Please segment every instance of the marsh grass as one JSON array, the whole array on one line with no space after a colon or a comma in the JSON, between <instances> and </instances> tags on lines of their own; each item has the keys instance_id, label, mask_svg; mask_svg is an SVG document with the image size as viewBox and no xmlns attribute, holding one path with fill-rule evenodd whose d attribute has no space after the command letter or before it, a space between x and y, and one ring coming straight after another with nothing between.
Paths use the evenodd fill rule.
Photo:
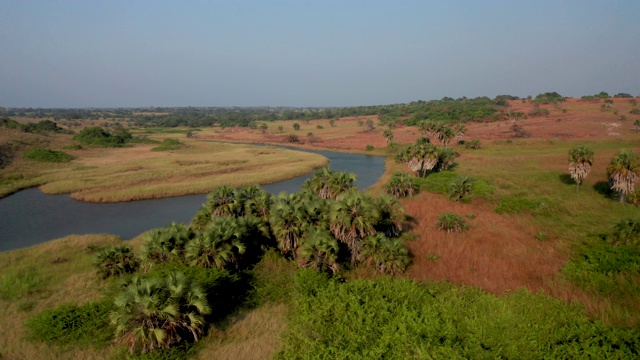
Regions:
<instances>
[{"instance_id":1,"label":"marsh grass","mask_svg":"<svg viewBox=\"0 0 640 360\"><path fill-rule=\"evenodd\" d=\"M272 183L308 173L327 164L328 160L319 155L274 148L259 148L251 146L199 141L184 139L184 148L168 151L152 151L152 145L136 145L131 147L81 150L72 152L77 159L64 165L15 164L14 172L22 174L20 179L3 177L0 188L6 194L25 187L42 184L41 190L49 194L71 193L72 197L78 200L93 202L115 202L205 193L217 186L225 185L236 187L247 185Z\"/></svg>"}]
</instances>

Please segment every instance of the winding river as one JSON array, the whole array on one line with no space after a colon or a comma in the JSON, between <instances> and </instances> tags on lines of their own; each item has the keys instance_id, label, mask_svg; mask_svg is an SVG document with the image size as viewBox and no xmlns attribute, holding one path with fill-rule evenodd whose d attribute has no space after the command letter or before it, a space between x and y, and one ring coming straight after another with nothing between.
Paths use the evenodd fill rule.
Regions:
<instances>
[{"instance_id":1,"label":"winding river","mask_svg":"<svg viewBox=\"0 0 640 360\"><path fill-rule=\"evenodd\" d=\"M183 196L159 199L117 203L87 203L74 200L68 195L48 195L35 188L18 192L0 200L0 251L26 247L72 234L108 233L117 235L124 239L130 239L149 229L166 226L172 222L189 222L197 210L206 200L206 194ZM357 188L365 189L373 185L384 173L384 157L346 153L295 149L319 154L329 158L331 170L349 171L357 174ZM298 191L305 180L311 177L312 173L288 180L263 186L264 189L273 194Z\"/></svg>"}]
</instances>

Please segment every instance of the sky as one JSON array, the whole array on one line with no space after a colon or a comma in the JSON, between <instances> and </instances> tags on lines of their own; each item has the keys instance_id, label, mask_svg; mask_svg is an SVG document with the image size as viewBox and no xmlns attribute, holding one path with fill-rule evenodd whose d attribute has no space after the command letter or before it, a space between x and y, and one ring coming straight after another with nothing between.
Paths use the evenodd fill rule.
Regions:
<instances>
[{"instance_id":1,"label":"sky","mask_svg":"<svg viewBox=\"0 0 640 360\"><path fill-rule=\"evenodd\" d=\"M428 1L390 0L308 0L148 1L92 0L60 1L0 0L0 106L13 107L274 106L322 107L390 104L424 100L509 94L523 97L549 91L575 97L607 91L612 95L621 92L640 96L640 0L521 1L475 0Z\"/></svg>"}]
</instances>

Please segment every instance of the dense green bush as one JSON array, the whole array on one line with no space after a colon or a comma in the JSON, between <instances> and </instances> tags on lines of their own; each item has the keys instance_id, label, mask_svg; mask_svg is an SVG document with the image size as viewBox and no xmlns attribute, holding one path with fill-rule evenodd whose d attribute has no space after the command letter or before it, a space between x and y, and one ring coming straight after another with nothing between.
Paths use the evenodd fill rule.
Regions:
<instances>
[{"instance_id":1,"label":"dense green bush","mask_svg":"<svg viewBox=\"0 0 640 360\"><path fill-rule=\"evenodd\" d=\"M166 138L168 139L164 139L160 146L155 147L150 150L154 151L167 151L180 149L183 145L179 140L170 138Z\"/></svg>"},{"instance_id":2,"label":"dense green bush","mask_svg":"<svg viewBox=\"0 0 640 360\"><path fill-rule=\"evenodd\" d=\"M294 307L284 338L284 344L276 358L285 359L383 359L461 359L580 358L588 354L594 358L638 358L640 346L638 329L612 329L588 318L581 307L540 295L534 295L525 290L498 297L473 288L463 288L443 283L420 285L408 280L383 278L375 280L359 280L343 283L322 278L315 274L305 274L296 278Z\"/></svg>"},{"instance_id":3,"label":"dense green bush","mask_svg":"<svg viewBox=\"0 0 640 360\"><path fill-rule=\"evenodd\" d=\"M591 291L607 296L616 296L625 298L639 290L640 272L640 248L624 245L615 246L604 241L598 237L588 239L577 248L573 257L565 266L562 271L567 278L582 288Z\"/></svg>"},{"instance_id":4,"label":"dense green bush","mask_svg":"<svg viewBox=\"0 0 640 360\"><path fill-rule=\"evenodd\" d=\"M103 278L122 275L128 273L132 273L136 271L139 265L139 261L129 246L122 246L115 246L99 249L95 254L94 261L98 274Z\"/></svg>"},{"instance_id":5,"label":"dense green bush","mask_svg":"<svg viewBox=\"0 0 640 360\"><path fill-rule=\"evenodd\" d=\"M25 325L32 339L61 345L70 344L84 346L90 345L102 347L110 344L113 335L114 329L109 323L108 313L114 308L110 301L88 303L80 306L72 304L63 304L53 309L46 310L28 319Z\"/></svg>"},{"instance_id":6,"label":"dense green bush","mask_svg":"<svg viewBox=\"0 0 640 360\"><path fill-rule=\"evenodd\" d=\"M79 142L80 144L87 145L105 147L118 147L122 146L132 139L132 135L126 130L118 127L113 133L108 132L100 127L87 127L82 130L73 136L73 140Z\"/></svg>"},{"instance_id":7,"label":"dense green bush","mask_svg":"<svg viewBox=\"0 0 640 360\"><path fill-rule=\"evenodd\" d=\"M402 173L396 172L385 186L385 192L397 198L403 197L412 196L418 193L419 191L418 179L406 173Z\"/></svg>"},{"instance_id":8,"label":"dense green bush","mask_svg":"<svg viewBox=\"0 0 640 360\"><path fill-rule=\"evenodd\" d=\"M479 139L473 139L469 141L464 143L466 149L480 149L481 146L480 141Z\"/></svg>"},{"instance_id":9,"label":"dense green bush","mask_svg":"<svg viewBox=\"0 0 640 360\"><path fill-rule=\"evenodd\" d=\"M40 162L50 162L63 163L70 162L74 157L64 152L47 149L39 147L33 147L25 152L23 156L27 159Z\"/></svg>"}]
</instances>

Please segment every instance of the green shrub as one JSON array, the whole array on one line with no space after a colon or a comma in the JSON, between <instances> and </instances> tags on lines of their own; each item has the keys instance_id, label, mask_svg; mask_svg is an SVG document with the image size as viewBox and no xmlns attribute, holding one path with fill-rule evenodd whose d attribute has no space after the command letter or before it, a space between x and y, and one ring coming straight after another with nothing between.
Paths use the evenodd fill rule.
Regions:
<instances>
[{"instance_id":1,"label":"green shrub","mask_svg":"<svg viewBox=\"0 0 640 360\"><path fill-rule=\"evenodd\" d=\"M443 230L448 233L455 232L461 232L467 230L468 227L466 222L463 217L457 215L453 213L441 213L439 215L437 224L438 230Z\"/></svg>"},{"instance_id":2,"label":"green shrub","mask_svg":"<svg viewBox=\"0 0 640 360\"><path fill-rule=\"evenodd\" d=\"M135 255L128 246L113 246L111 247L103 248L96 251L94 261L95 265L100 276L105 279L112 276L117 276L128 273L132 273L136 271L139 265L139 262Z\"/></svg>"},{"instance_id":3,"label":"green shrub","mask_svg":"<svg viewBox=\"0 0 640 360\"><path fill-rule=\"evenodd\" d=\"M640 109L636 108L635 108L631 110L630 113L636 115L640 115Z\"/></svg>"},{"instance_id":4,"label":"green shrub","mask_svg":"<svg viewBox=\"0 0 640 360\"><path fill-rule=\"evenodd\" d=\"M422 184L421 189L429 192L443 194L447 194L451 182L454 181L457 176L456 172L450 171L442 171L440 172L430 173L427 177L422 180Z\"/></svg>"},{"instance_id":5,"label":"green shrub","mask_svg":"<svg viewBox=\"0 0 640 360\"><path fill-rule=\"evenodd\" d=\"M117 129L113 134L100 127L87 127L82 130L73 136L73 140L85 145L104 147L118 147L123 145L132 139L131 133L124 129Z\"/></svg>"},{"instance_id":6,"label":"green shrub","mask_svg":"<svg viewBox=\"0 0 640 360\"><path fill-rule=\"evenodd\" d=\"M527 114L532 117L547 116L549 115L549 110L542 108L536 106Z\"/></svg>"},{"instance_id":7,"label":"green shrub","mask_svg":"<svg viewBox=\"0 0 640 360\"><path fill-rule=\"evenodd\" d=\"M34 147L24 152L24 158L31 160L42 162L50 162L63 163L70 162L74 157L64 152L51 150L43 148L38 147Z\"/></svg>"},{"instance_id":8,"label":"green shrub","mask_svg":"<svg viewBox=\"0 0 640 360\"><path fill-rule=\"evenodd\" d=\"M607 241L615 246L622 245L626 245L638 248L640 248L640 221L631 219L626 219L619 222L615 225L611 234L607 237Z\"/></svg>"},{"instance_id":9,"label":"green shrub","mask_svg":"<svg viewBox=\"0 0 640 360\"><path fill-rule=\"evenodd\" d=\"M398 173L398 172L393 175L389 181L385 186L385 192L397 198L411 196L416 195L419 191L419 187L417 178L405 173Z\"/></svg>"},{"instance_id":10,"label":"green shrub","mask_svg":"<svg viewBox=\"0 0 640 360\"><path fill-rule=\"evenodd\" d=\"M366 151L371 151L375 150L374 146L370 144L367 144L365 148Z\"/></svg>"},{"instance_id":11,"label":"green shrub","mask_svg":"<svg viewBox=\"0 0 640 360\"><path fill-rule=\"evenodd\" d=\"M296 298L284 337L284 343L276 358L281 359L461 359L580 358L588 354L594 358L637 358L640 341L638 329L618 329L606 327L602 323L590 320L582 307L541 295L534 295L523 289L500 297L473 288L463 288L444 283L430 283L421 285L406 279L381 278L374 280L355 280L344 283L318 278L318 274L309 274L309 278L297 277Z\"/></svg>"},{"instance_id":12,"label":"green shrub","mask_svg":"<svg viewBox=\"0 0 640 360\"><path fill-rule=\"evenodd\" d=\"M79 306L72 304L64 304L52 309L46 310L28 319L25 325L32 339L59 345L66 345L70 344L84 346L90 345L104 347L110 344L115 330L109 323L108 313L114 308L110 301L102 301L89 303Z\"/></svg>"},{"instance_id":13,"label":"green shrub","mask_svg":"<svg viewBox=\"0 0 640 360\"><path fill-rule=\"evenodd\" d=\"M562 269L562 273L570 280L585 290L593 291L602 295L611 296L627 297L631 294L635 294L639 291L640 275L640 248L624 245L614 246L597 237L588 239L577 248L573 257Z\"/></svg>"},{"instance_id":14,"label":"green shrub","mask_svg":"<svg viewBox=\"0 0 640 360\"><path fill-rule=\"evenodd\" d=\"M171 138L166 138L168 139L164 139L160 146L155 147L150 150L154 151L167 151L180 149L183 145L179 140Z\"/></svg>"},{"instance_id":15,"label":"green shrub","mask_svg":"<svg viewBox=\"0 0 640 360\"><path fill-rule=\"evenodd\" d=\"M316 129L321 130L325 128L321 125L317 125L316 128Z\"/></svg>"},{"instance_id":16,"label":"green shrub","mask_svg":"<svg viewBox=\"0 0 640 360\"><path fill-rule=\"evenodd\" d=\"M474 139L464 143L466 149L480 149L481 146L480 141L479 139Z\"/></svg>"},{"instance_id":17,"label":"green shrub","mask_svg":"<svg viewBox=\"0 0 640 360\"><path fill-rule=\"evenodd\" d=\"M469 201L468 195L471 193L476 181L475 177L462 176L464 175L458 175L449 185L448 194L449 198L457 202L460 201Z\"/></svg>"}]
</instances>

